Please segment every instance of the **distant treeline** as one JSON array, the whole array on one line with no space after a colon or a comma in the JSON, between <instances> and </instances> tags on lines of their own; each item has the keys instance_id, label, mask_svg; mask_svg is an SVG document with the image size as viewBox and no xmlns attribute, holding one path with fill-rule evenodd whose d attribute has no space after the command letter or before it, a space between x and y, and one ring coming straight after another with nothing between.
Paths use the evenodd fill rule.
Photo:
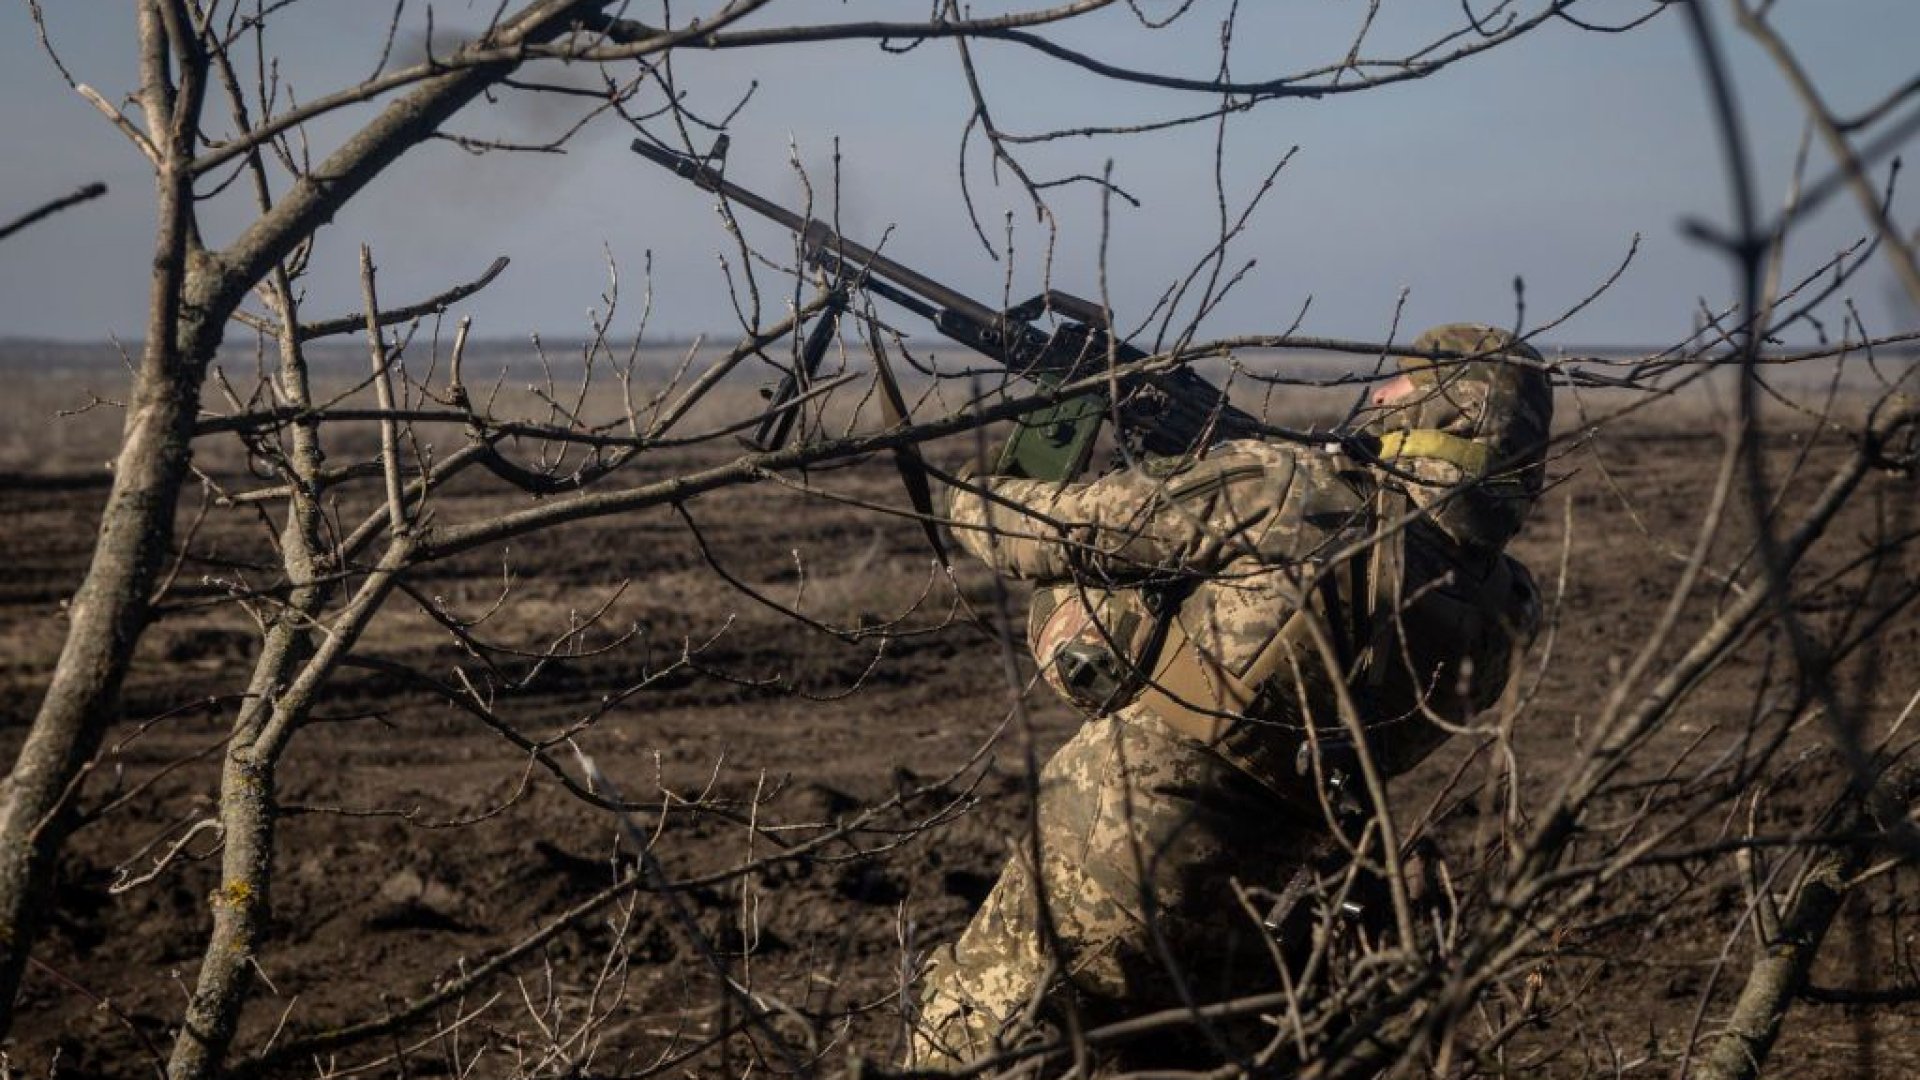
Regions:
<instances>
[{"instance_id":1,"label":"distant treeline","mask_svg":"<svg viewBox=\"0 0 1920 1080\"><path fill-rule=\"evenodd\" d=\"M122 369L136 361L142 344L137 340L86 342L0 337L0 371L16 372L101 371ZM468 362L483 365L478 370L497 371L503 361L519 371L523 364L536 371L542 354L557 369L578 370L587 342L583 339L540 339L538 347L529 338L469 340L466 352ZM368 366L368 349L362 336L308 343L306 351L310 364L325 371L358 370ZM251 337L242 338L237 332L221 352L221 363L231 371L237 367L250 369L259 361L274 363L274 345L269 341L261 352ZM693 345L696 339L649 339L642 345L640 363L649 367L669 364ZM410 367L424 365L434 354L434 343L422 333L408 347L405 358ZM451 344L450 328L438 348L443 364ZM631 341L612 345L614 355L624 359Z\"/></svg>"},{"instance_id":2,"label":"distant treeline","mask_svg":"<svg viewBox=\"0 0 1920 1080\"><path fill-rule=\"evenodd\" d=\"M137 360L141 344L136 340L83 342L0 337L0 373L82 373L119 371ZM556 376L579 374L588 343L583 339L539 338L537 344L531 338L470 340L466 350L468 379L490 379L506 368L514 381L540 377L542 358ZM738 333L714 334L701 338L653 338L642 342L635 364L640 372L665 374L679 366L697 341L702 347L696 366L737 342ZM363 339L357 336L310 343L306 347L309 361L320 373L345 374L366 370L369 356ZM237 332L222 352L220 362L232 375L275 363L271 342L260 348ZM1545 343L1540 347L1547 357L1622 359L1659 353L1664 347L1601 346ZM1372 369L1372 359L1348 354L1309 354L1309 366L1318 371ZM414 374L423 373L435 357L435 344L421 334L408 346L403 360ZM940 339L914 343L926 355L938 355L942 366L971 364L965 351ZM604 343L595 365L604 370L609 353L624 364L633 345L631 341ZM1881 359L1920 359L1920 344L1875 350ZM1258 367L1273 367L1279 350L1245 350L1241 356ZM444 366L452 338L449 331L438 345L438 362ZM769 356L779 360L788 351L784 342L768 348Z\"/></svg>"}]
</instances>

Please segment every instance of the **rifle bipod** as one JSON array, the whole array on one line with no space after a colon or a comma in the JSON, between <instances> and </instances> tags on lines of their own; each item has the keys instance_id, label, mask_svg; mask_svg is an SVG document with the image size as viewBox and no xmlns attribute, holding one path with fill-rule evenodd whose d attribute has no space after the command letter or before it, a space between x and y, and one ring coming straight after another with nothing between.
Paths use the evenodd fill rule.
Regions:
<instances>
[{"instance_id":1,"label":"rifle bipod","mask_svg":"<svg viewBox=\"0 0 1920 1080\"><path fill-rule=\"evenodd\" d=\"M836 287L829 294L818 319L810 330L795 366L786 372L776 387L761 391L769 403L767 413L752 436L743 437L742 441L755 450L767 453L782 448L790 436L799 412L798 399L806 393L829 347L836 338L839 322L846 309L849 297L844 289Z\"/></svg>"}]
</instances>

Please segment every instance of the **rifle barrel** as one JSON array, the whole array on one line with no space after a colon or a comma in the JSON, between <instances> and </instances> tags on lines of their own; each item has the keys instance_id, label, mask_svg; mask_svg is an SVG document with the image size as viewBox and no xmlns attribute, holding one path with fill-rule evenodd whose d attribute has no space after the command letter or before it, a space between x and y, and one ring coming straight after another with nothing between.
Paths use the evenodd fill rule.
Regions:
<instances>
[{"instance_id":1,"label":"rifle barrel","mask_svg":"<svg viewBox=\"0 0 1920 1080\"><path fill-rule=\"evenodd\" d=\"M705 162L636 138L630 149L708 191L782 225L800 235L807 257L831 259L834 269L890 281L984 326L997 325L1004 316L965 295L844 237L824 222L793 213L780 205L728 181Z\"/></svg>"}]
</instances>

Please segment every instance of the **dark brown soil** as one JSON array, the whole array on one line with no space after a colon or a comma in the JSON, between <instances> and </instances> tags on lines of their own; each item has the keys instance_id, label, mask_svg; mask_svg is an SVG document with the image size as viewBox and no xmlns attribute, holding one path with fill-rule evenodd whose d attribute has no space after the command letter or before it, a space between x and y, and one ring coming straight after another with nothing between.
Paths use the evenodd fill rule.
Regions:
<instances>
[{"instance_id":1,"label":"dark brown soil","mask_svg":"<svg viewBox=\"0 0 1920 1080\"><path fill-rule=\"evenodd\" d=\"M542 1025L563 1042L600 1009L591 1075L627 1075L694 1048L736 1019L678 921L696 924L732 977L796 1016L777 1025L835 1069L854 1051L882 1061L896 1053L903 956L955 935L987 890L1024 813L1027 770L1072 730L1073 716L1042 692L1016 706L995 641L959 612L915 525L764 484L693 503L707 553L672 512L609 519L523 540L420 575L419 590L469 615L489 608L512 568L506 599L482 632L532 651L614 596L583 652L635 635L607 651L557 660L495 700L496 711L531 736L550 737L619 698L574 739L623 793L653 808L630 816L674 881L717 880L613 904L404 1033L278 1070L291 1076L399 1055L375 1075L445 1076L485 1054L473 1075L504 1075L544 1053ZM498 733L388 673L348 668L331 683L320 720L300 732L283 768L273 927L235 1057L392 1012L559 916L634 868L627 824L576 799ZM178 610L148 632L116 727L82 799L102 816L76 835L6 1054L23 1076L150 1076L192 987L219 867L210 831L156 879L116 893L111 887L211 812L223 736L257 644L246 612L213 602L234 580L266 581L262 524L245 514L214 513L169 600ZM1709 494L1720 445L1679 413L1640 422L1570 456L1519 550L1553 592L1564 543L1568 566L1550 658L1513 745L1527 808L1542 802L1671 592ZM1671 1075L1704 1001L1703 1034L1717 1031L1756 947L1728 858L1628 872L1573 915L1545 969L1546 1019L1513 1049L1506 1068L1557 1075ZM64 631L60 604L83 572L103 486L41 471L0 477L0 750L17 747ZM1920 1076L1920 1007L1799 1003L1768 1071L1783 1078ZM1857 888L1816 972L1820 985L1882 990L1920 983L1910 952L1920 894L1896 872ZM1780 672L1760 638L1702 688L1679 722L1636 753L1632 774L1653 779L1679 761L1696 773L1746 720L1758 684ZM394 600L361 651L446 679L480 668L404 598ZM1881 733L1915 690L1920 632L1910 614L1888 625L1862 694ZM771 611L718 579L705 560L843 627L903 617L912 635L844 642ZM1845 779L1816 759L1771 792L1762 815L1786 828L1814 821ZM1428 804L1464 762L1469 792L1482 772L1464 737L1400 785L1409 814ZM892 467L882 461L813 478L846 495L897 503ZM451 523L524 503L472 483L440 500L437 520ZM1488 827L1470 798L1437 826L1439 844L1461 863ZM810 839L897 798L858 830L738 878L723 871ZM1855 553L1870 516L1912 496L1893 481L1837 535L1831 566ZM668 1070L675 1075L738 1075L746 1071L738 1039ZM1670 842L1739 829L1747 806L1728 802ZM960 567L957 593L991 616L995 591L976 567ZM1809 723L1776 759L1779 773L1826 738ZM1716 584L1684 616L1682 638L1712 614ZM410 1049L458 1020L460 1037ZM686 466L686 458L650 463L645 478ZM1773 456L1784 468L1801 446L1782 440ZM1811 468L1823 473L1839 451L1820 447ZM1789 504L1804 503L1817 476L1792 488ZM525 675L530 661L505 657L508 675ZM1841 607L1857 582L1828 590ZM790 829L754 835L743 821ZM571 747L556 758L579 776Z\"/></svg>"}]
</instances>

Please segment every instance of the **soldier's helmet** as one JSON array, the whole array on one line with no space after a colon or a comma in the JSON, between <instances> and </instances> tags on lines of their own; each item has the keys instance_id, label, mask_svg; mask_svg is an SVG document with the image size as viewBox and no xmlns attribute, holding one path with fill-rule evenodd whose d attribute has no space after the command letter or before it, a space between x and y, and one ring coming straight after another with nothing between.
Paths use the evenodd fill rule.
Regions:
<instances>
[{"instance_id":1,"label":"soldier's helmet","mask_svg":"<svg viewBox=\"0 0 1920 1080\"><path fill-rule=\"evenodd\" d=\"M1409 352L1451 354L1447 359L1416 355L1401 358L1402 369L1415 381L1415 392L1372 425L1383 434L1382 457L1398 470L1421 479L1403 484L1416 505L1430 508L1432 521L1458 542L1473 547L1499 549L1518 531L1543 484L1553 408L1552 387L1539 352L1506 331L1480 324L1460 323L1429 328L1415 339Z\"/></svg>"}]
</instances>

